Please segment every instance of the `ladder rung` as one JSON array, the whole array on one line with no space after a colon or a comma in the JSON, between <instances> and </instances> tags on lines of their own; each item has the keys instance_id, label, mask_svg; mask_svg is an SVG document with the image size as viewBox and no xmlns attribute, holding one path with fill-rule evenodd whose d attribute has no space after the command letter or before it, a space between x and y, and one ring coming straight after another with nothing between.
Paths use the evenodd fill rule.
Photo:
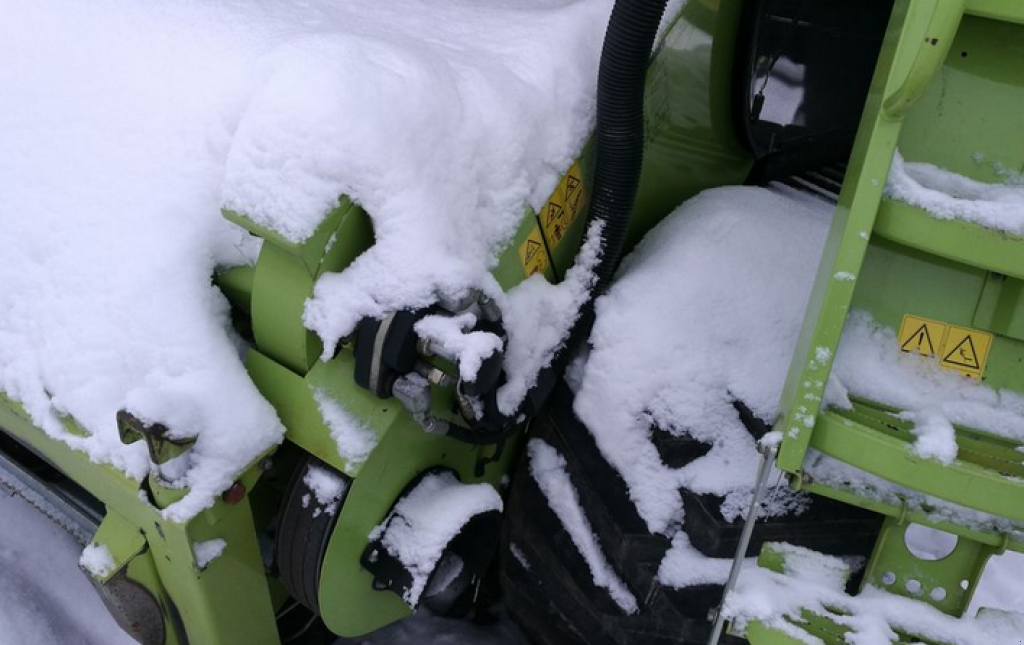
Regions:
<instances>
[{"instance_id":1,"label":"ladder rung","mask_svg":"<svg viewBox=\"0 0 1024 645\"><path fill-rule=\"evenodd\" d=\"M1020 279L1024 279L1024 239L999 231L961 220L945 220L934 218L923 210L900 202L886 199L881 202L873 231L875 235L924 252L966 264Z\"/></svg>"}]
</instances>

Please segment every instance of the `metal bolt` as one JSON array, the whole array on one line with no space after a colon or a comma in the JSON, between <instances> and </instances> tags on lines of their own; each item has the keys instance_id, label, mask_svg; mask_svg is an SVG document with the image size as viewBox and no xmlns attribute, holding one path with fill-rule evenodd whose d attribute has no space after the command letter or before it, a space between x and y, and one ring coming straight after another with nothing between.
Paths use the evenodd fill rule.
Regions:
<instances>
[{"instance_id":1,"label":"metal bolt","mask_svg":"<svg viewBox=\"0 0 1024 645\"><path fill-rule=\"evenodd\" d=\"M258 466L262 472L266 472L270 471L273 467L274 463L271 457L265 457L259 461Z\"/></svg>"},{"instance_id":2,"label":"metal bolt","mask_svg":"<svg viewBox=\"0 0 1024 645\"><path fill-rule=\"evenodd\" d=\"M246 487L241 482L236 482L222 494L222 500L229 505L236 505L244 499L247 491Z\"/></svg>"}]
</instances>

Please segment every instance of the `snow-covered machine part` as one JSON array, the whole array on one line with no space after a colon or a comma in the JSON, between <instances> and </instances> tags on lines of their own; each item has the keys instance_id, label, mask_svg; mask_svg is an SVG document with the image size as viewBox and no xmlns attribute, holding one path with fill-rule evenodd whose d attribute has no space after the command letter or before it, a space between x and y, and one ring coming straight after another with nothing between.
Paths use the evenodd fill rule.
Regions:
<instances>
[{"instance_id":1,"label":"snow-covered machine part","mask_svg":"<svg viewBox=\"0 0 1024 645\"><path fill-rule=\"evenodd\" d=\"M393 591L413 608L425 602L433 611L443 612L473 584L480 584L497 545L503 507L501 496L488 483L463 484L449 471L425 473L396 504L385 520L371 533L363 559L364 565L374 576L376 589Z\"/></svg>"},{"instance_id":2,"label":"snow-covered machine part","mask_svg":"<svg viewBox=\"0 0 1024 645\"><path fill-rule=\"evenodd\" d=\"M0 247L0 487L18 492L83 543L79 564L125 632L146 645L318 642L365 635L417 612L485 619L499 593L513 618L541 645L704 645L718 622L728 645L954 644L998 641L1020 626L1010 614L968 616L990 555L1023 549L1024 415L1020 147L1005 133L1022 130L1022 10L1010 0L587 0L276 2L101 0L88 6L44 0L6 8L0 28ZM768 456L752 489L759 448Z\"/></svg>"}]
</instances>

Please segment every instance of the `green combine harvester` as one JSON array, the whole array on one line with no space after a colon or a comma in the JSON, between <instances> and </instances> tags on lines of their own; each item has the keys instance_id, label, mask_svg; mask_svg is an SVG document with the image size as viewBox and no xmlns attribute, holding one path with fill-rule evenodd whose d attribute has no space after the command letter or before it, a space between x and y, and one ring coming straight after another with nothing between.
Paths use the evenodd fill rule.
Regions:
<instances>
[{"instance_id":1,"label":"green combine harvester","mask_svg":"<svg viewBox=\"0 0 1024 645\"><path fill-rule=\"evenodd\" d=\"M1024 552L1023 446L969 427L957 427L958 458L948 465L914 455L912 427L878 402L858 399L850 411L821 405L847 313L860 308L895 331L901 343L987 385L1024 394L1024 240L968 222L935 219L922 210L882 196L895 152L992 184L1003 181L991 167L971 162L976 152L1016 169L1024 165L1024 4L1010 0L688 0L657 40L664 1L620 0L613 11L603 52L595 135L539 213L529 209L493 274L506 290L538 272L555 283L570 269L589 222L604 222L597 282L575 328L515 415L501 414L494 398L505 376L500 352L484 363L473 382L462 381L450 350L418 339L413 326L427 314L476 313L478 329L504 335L501 311L483 295L363 322L332 359L322 362L320 341L302 324L303 307L319 277L344 268L374 243L370 217L344 196L308 242L297 244L233 211L224 216L264 240L258 263L213 276L233 306L234 325L249 342L248 373L288 428L285 443L251 464L215 505L184 524L170 521L159 512L186 494L164 484L158 468L189 451L191 443L122 411L117 420L123 442L145 442L156 470L141 484L43 434L16 401L0 393L0 469L57 522L109 550L115 566L93 582L118 623L143 645L316 643L366 634L425 608L434 613L458 615L499 596L531 637L546 645L743 643L773 645L845 642L847 607L806 608L800 619L776 617L739 621L722 598L749 574L738 563L759 554L760 567L786 576L800 569L791 561L812 551L867 560L846 587L853 597L869 586L913 599L952 617L964 616L989 557L1010 550ZM572 411L573 396L561 374L590 331L594 298L610 288L621 255L681 203L709 187L784 182L834 200L836 209L777 419L757 419L737 401L740 417L761 442L764 458L748 520L726 521L685 490L687 535L706 556L735 559L728 583L676 590L661 586L655 573L670 540L643 527L613 470ZM641 604L632 615L620 610L598 589L519 458L526 438L541 437L561 450L606 557ZM481 484L507 501L475 508L451 527L428 571L410 564L393 548L388 534L412 522L400 503L426 497L439 509ZM807 474L809 458L823 455L922 495L998 519L991 529L936 516L908 502L882 501ZM821 504L810 515L757 520L757 505L768 484L769 463ZM377 446L361 464L340 455L322 410L325 396L374 432ZM948 556L928 562L909 551L904 536L911 525L928 526L959 538ZM341 490L331 509L310 502L310 480L325 476ZM205 567L193 546L219 538L231 547ZM799 119L778 109L781 89L797 96ZM933 634L898 633L899 643L945 644ZM803 76L791 79L781 60L802 65ZM695 446L678 444L676 458L694 459Z\"/></svg>"}]
</instances>

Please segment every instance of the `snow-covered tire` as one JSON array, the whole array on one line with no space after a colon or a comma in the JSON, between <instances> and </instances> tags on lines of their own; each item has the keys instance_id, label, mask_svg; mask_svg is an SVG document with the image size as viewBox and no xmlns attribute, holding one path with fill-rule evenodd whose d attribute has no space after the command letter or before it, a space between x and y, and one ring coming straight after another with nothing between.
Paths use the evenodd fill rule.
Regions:
<instances>
[{"instance_id":1,"label":"snow-covered tire","mask_svg":"<svg viewBox=\"0 0 1024 645\"><path fill-rule=\"evenodd\" d=\"M540 645L705 645L710 632L709 611L719 603L722 587L714 584L675 590L659 583L656 572L671 542L664 536L650 533L628 496L625 484L616 470L604 459L589 432L572 412L572 392L560 385L546 410L532 424L530 437L547 443L565 458L566 469L607 562L637 600L638 610L631 615L623 611L606 589L595 584L586 561L562 525L530 471L529 455L525 455L514 476L507 505L500 566L504 600L517 622ZM843 555L867 555L880 525L879 518L854 509L817 499L810 511L799 518L784 518L759 523L748 555L755 555L764 541L781 540ZM707 556L731 558L737 543L739 522L726 522L718 511L719 499L682 490L687 520L685 529L693 544ZM664 461L678 467L703 455L708 448L694 440L657 432L654 437ZM746 641L724 636L722 644L739 645Z\"/></svg>"}]
</instances>

